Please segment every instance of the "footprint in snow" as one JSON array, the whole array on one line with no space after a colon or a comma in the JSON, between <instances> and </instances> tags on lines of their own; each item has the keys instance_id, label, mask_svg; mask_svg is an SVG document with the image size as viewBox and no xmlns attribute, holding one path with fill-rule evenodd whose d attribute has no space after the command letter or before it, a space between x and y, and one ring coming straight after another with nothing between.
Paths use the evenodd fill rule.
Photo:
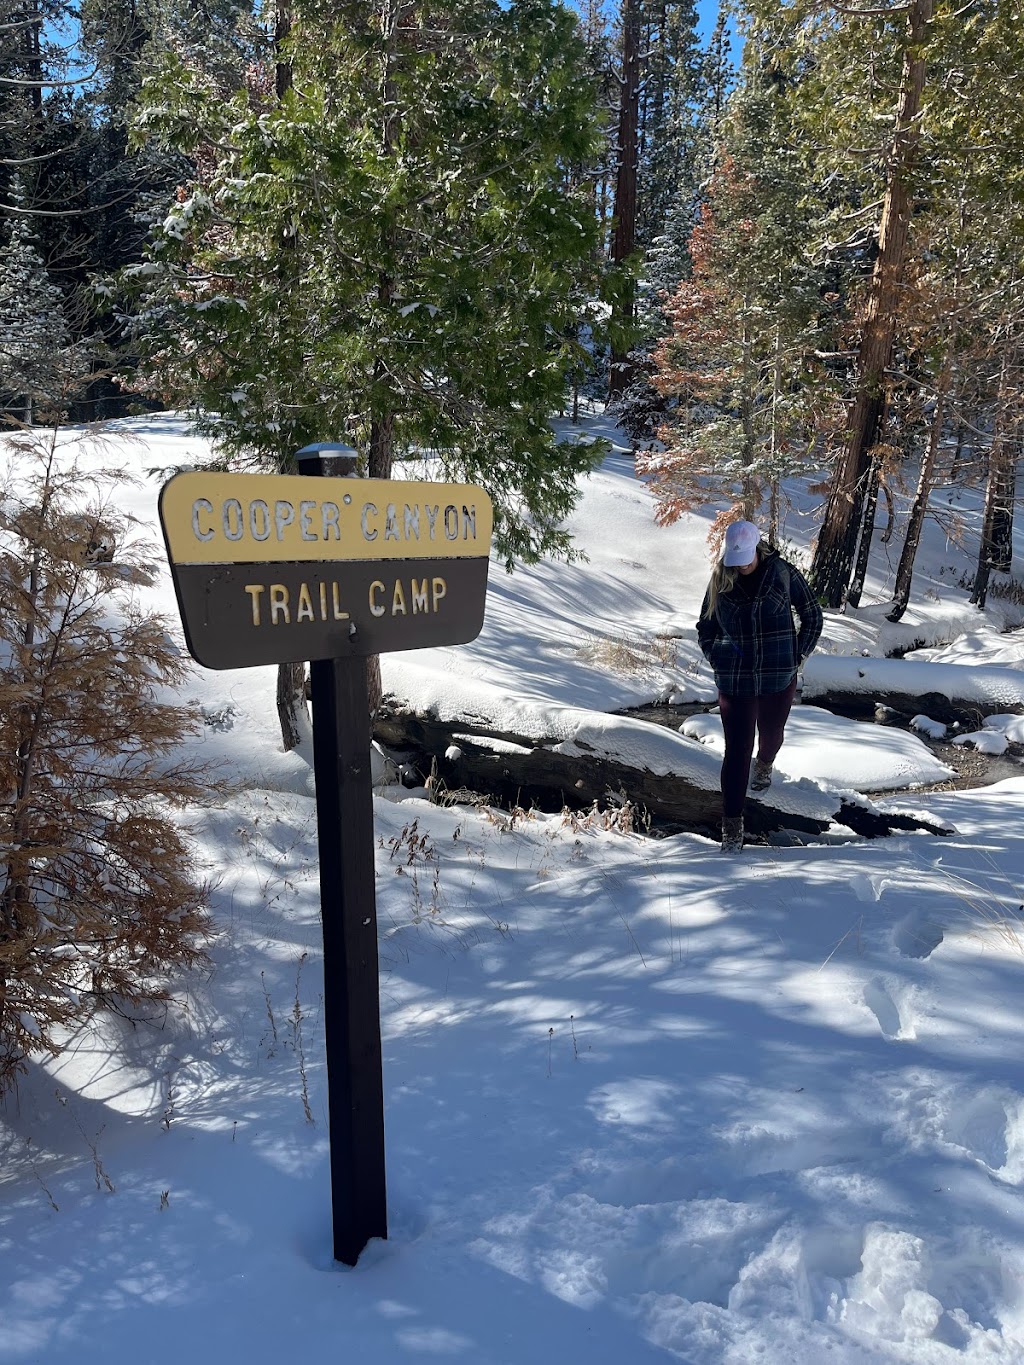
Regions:
<instances>
[{"instance_id":1,"label":"footprint in snow","mask_svg":"<svg viewBox=\"0 0 1024 1365\"><path fill-rule=\"evenodd\" d=\"M927 958L943 941L944 935L942 929L929 912L921 910L907 916L895 927L894 936L895 945L900 953L907 957L920 959Z\"/></svg>"},{"instance_id":2,"label":"footprint in snow","mask_svg":"<svg viewBox=\"0 0 1024 1365\"><path fill-rule=\"evenodd\" d=\"M944 1136L948 1142L961 1148L999 1179L1015 1185L1024 1182L1024 1099L1010 1092L991 1090L981 1092L966 1102L951 1109L943 1124Z\"/></svg>"},{"instance_id":3,"label":"footprint in snow","mask_svg":"<svg viewBox=\"0 0 1024 1365\"><path fill-rule=\"evenodd\" d=\"M899 1005L883 978L875 978L865 986L863 998L866 1005L875 1016L883 1036L892 1041L901 1041L913 1039L917 1036L912 1021L905 1017L906 1010L902 1013Z\"/></svg>"}]
</instances>

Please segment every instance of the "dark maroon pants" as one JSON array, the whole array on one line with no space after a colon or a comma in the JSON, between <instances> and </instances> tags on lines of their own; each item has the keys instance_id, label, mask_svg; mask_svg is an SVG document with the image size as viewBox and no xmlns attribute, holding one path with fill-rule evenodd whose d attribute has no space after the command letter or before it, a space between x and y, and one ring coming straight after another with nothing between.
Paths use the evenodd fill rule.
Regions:
<instances>
[{"instance_id":1,"label":"dark maroon pants","mask_svg":"<svg viewBox=\"0 0 1024 1365\"><path fill-rule=\"evenodd\" d=\"M723 818L733 818L743 813L756 734L758 757L765 763L773 763L783 743L785 727L796 694L797 680L795 675L789 686L780 692L761 696L737 697L719 693L719 704L725 739L725 753L721 773L721 783Z\"/></svg>"}]
</instances>

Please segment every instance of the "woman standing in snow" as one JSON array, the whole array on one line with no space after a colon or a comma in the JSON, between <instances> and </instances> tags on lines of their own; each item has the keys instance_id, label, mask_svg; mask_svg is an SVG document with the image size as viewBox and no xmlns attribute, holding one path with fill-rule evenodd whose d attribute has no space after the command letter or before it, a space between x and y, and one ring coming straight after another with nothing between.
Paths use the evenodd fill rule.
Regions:
<instances>
[{"instance_id":1,"label":"woman standing in snow","mask_svg":"<svg viewBox=\"0 0 1024 1365\"><path fill-rule=\"evenodd\" d=\"M761 537L756 525L742 520L727 526L722 554L713 571L697 625L698 642L714 672L725 739L725 752L721 774L722 806L722 851L739 851L743 844L743 812L747 788L763 792L771 783L773 762L783 743L785 727L796 692L798 670L817 643L823 624L821 611L804 577ZM799 621L799 634L794 624L794 612ZM751 771L756 736L758 747Z\"/></svg>"}]
</instances>

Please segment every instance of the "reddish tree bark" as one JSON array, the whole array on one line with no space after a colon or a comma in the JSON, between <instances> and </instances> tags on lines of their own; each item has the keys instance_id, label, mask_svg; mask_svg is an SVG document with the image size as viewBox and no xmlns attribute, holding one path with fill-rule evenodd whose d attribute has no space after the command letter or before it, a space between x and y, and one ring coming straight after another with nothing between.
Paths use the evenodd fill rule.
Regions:
<instances>
[{"instance_id":1,"label":"reddish tree bark","mask_svg":"<svg viewBox=\"0 0 1024 1365\"><path fill-rule=\"evenodd\" d=\"M878 252L871 281L859 348L859 385L849 413L844 450L835 471L810 575L814 589L829 607L840 607L849 584L871 466L871 448L875 445L885 403L885 375L890 363L898 318L912 212L910 181L920 139L919 120L927 66L922 50L935 0L913 0L908 17L908 36L879 232Z\"/></svg>"}]
</instances>

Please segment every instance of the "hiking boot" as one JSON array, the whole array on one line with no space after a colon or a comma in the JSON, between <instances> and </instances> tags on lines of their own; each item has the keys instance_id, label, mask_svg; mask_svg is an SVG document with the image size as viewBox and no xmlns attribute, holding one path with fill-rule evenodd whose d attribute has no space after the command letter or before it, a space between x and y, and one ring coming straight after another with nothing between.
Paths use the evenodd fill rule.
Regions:
<instances>
[{"instance_id":1,"label":"hiking boot","mask_svg":"<svg viewBox=\"0 0 1024 1365\"><path fill-rule=\"evenodd\" d=\"M721 851L727 853L739 852L743 849L744 827L743 817L731 818L727 817L722 820L722 834Z\"/></svg>"},{"instance_id":2,"label":"hiking boot","mask_svg":"<svg viewBox=\"0 0 1024 1365\"><path fill-rule=\"evenodd\" d=\"M772 784L773 768L772 763L766 763L755 756L753 763L749 787L751 791L758 792L766 790Z\"/></svg>"}]
</instances>

